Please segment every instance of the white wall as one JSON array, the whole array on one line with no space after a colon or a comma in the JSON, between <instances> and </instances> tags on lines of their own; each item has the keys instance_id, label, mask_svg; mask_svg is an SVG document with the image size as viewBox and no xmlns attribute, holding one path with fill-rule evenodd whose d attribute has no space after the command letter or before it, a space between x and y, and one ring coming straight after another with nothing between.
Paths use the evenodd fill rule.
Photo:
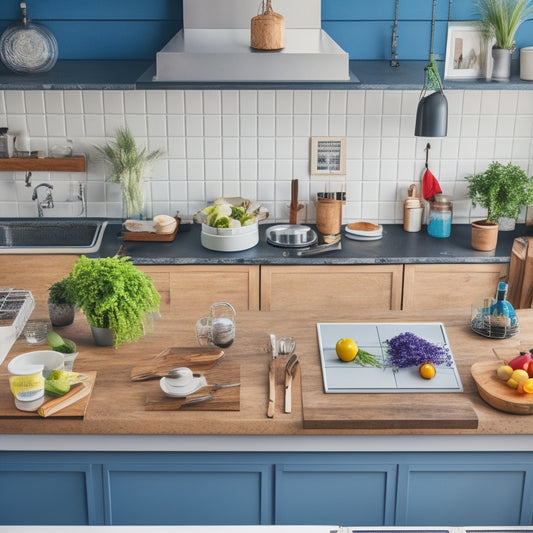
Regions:
<instances>
[{"instance_id":1,"label":"white wall","mask_svg":"<svg viewBox=\"0 0 533 533\"><path fill-rule=\"evenodd\" d=\"M33 183L52 181L58 209L47 211L46 217L61 214L62 201L70 198L76 182L87 179L88 216L121 216L120 186L105 182L105 166L97 157L94 146L112 138L117 127L127 125L140 145L163 149L167 155L152 168L151 194L154 214L179 212L185 218L219 196L241 196L258 200L271 210L270 221L287 221L291 178L299 178L300 200L308 204L307 221L314 222L314 197L328 185L324 178L311 178L309 172L310 136L347 136L347 180L334 180L330 186L334 190L346 186L347 202L344 212L345 222L362 219L383 223L401 223L403 214L403 203L410 183L420 183L424 167L426 142L431 142L430 168L440 181L444 193L454 197L454 222L465 222L485 212L472 212L470 202L465 199L466 175L485 169L492 160L511 161L533 175L533 90L446 91L449 104L449 129L447 138L425 139L412 136L419 91L383 90L260 90L176 90L122 91L118 90L18 91L0 91L0 125L7 125L12 133L26 129L31 137L31 149L46 150L70 137L74 143L74 152L87 152L89 159L87 175L60 173L33 173ZM0 177L0 217L36 216L36 209L31 200L31 189L24 186L24 173L1 172Z\"/></svg>"}]
</instances>

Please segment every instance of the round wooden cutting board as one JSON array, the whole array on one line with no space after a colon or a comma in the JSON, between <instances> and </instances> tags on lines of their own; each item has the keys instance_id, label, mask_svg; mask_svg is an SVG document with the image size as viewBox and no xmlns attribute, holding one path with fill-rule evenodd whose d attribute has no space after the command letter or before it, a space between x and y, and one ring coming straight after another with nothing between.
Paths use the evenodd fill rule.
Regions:
<instances>
[{"instance_id":1,"label":"round wooden cutting board","mask_svg":"<svg viewBox=\"0 0 533 533\"><path fill-rule=\"evenodd\" d=\"M519 394L516 390L509 387L501 380L497 378L496 373L498 367L505 363L496 360L479 362L472 365L471 372L479 393L483 400L496 409L513 414L533 414L533 394Z\"/></svg>"}]
</instances>

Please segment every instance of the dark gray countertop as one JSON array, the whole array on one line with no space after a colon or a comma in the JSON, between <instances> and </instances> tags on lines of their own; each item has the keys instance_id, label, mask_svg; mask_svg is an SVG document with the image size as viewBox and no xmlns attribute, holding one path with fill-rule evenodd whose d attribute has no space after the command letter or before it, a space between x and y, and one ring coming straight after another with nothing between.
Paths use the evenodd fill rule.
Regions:
<instances>
[{"instance_id":1,"label":"dark gray countertop","mask_svg":"<svg viewBox=\"0 0 533 533\"><path fill-rule=\"evenodd\" d=\"M400 90L421 89L423 84L424 71L427 61L400 61L400 66L396 68L390 66L390 61L358 60L350 61L351 80L343 82L160 82L151 81L155 70L155 62L143 60L60 60L50 72L33 74L16 74L0 65L0 90L56 90L106 89L129 90L142 89L146 90L163 89L252 89L256 90L269 89L376 90L396 89ZM509 82L487 82L483 79L457 80L444 80L444 89L497 90L533 89L533 82L520 80L515 72ZM443 72L443 63L438 61L441 77Z\"/></svg>"},{"instance_id":2,"label":"dark gray countertop","mask_svg":"<svg viewBox=\"0 0 533 533\"><path fill-rule=\"evenodd\" d=\"M472 249L470 244L471 228L468 224L452 225L452 232L450 238L440 239L428 236L424 226L422 231L417 233L404 232L402 225L384 225L383 239L364 242L351 240L343 236L342 241L342 250L311 257L294 257L292 251L270 245L266 242L265 233L268 224L260 224L260 237L258 245L248 250L240 252L217 252L206 249L202 246L200 238L201 226L197 224L181 224L174 242L142 242L122 241L120 224L109 223L100 251L100 256L113 256L123 244L122 252L131 257L134 263L140 265L180 265L195 264L204 265L211 264L224 265L249 264L272 265L347 265L424 263L502 263L509 262L513 239L519 236L533 233L533 229L522 224L518 224L514 232L499 232L498 246L494 252L479 252Z\"/></svg>"}]
</instances>

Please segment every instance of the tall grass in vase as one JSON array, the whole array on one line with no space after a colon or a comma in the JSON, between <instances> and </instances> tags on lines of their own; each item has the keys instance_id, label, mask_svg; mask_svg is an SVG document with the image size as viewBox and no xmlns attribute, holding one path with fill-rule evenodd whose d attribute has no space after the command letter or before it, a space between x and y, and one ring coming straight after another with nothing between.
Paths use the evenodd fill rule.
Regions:
<instances>
[{"instance_id":1,"label":"tall grass in vase","mask_svg":"<svg viewBox=\"0 0 533 533\"><path fill-rule=\"evenodd\" d=\"M139 150L136 145L135 140L128 128L119 128L116 133L116 138L102 147L95 147L103 156L105 161L111 165L112 173L107 180L113 183L121 184L123 204L123 217L128 218L142 215L144 200L144 187L150 163L162 155L161 149L149 152L144 148Z\"/></svg>"}]
</instances>

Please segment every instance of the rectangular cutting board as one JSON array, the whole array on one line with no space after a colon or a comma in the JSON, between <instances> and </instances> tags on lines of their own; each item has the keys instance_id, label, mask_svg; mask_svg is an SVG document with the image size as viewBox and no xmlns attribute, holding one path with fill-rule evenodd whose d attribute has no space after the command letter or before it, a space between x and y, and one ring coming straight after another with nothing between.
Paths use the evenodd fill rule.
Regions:
<instances>
[{"instance_id":1,"label":"rectangular cutting board","mask_svg":"<svg viewBox=\"0 0 533 533\"><path fill-rule=\"evenodd\" d=\"M321 357L319 353L316 357L306 359L302 365L301 379L302 383L303 425L305 429L332 430L404 430L408 431L425 430L457 430L476 429L478 425L478 418L467 395L461 392L451 393L441 393L437 390L425 390L423 394L405 391L400 394L395 390L391 392L381 390L377 393L366 390L364 394L354 394L350 392L325 393ZM371 332L376 324L357 323ZM411 324L395 324L404 331L411 330ZM364 340L360 346L372 353Z\"/></svg>"},{"instance_id":2,"label":"rectangular cutting board","mask_svg":"<svg viewBox=\"0 0 533 533\"><path fill-rule=\"evenodd\" d=\"M0 418L14 418L41 417L35 412L19 411L15 406L13 396L9 388L9 375L0 376L1 381L5 386L0 387ZM70 405L51 415L50 418L63 418L67 417L74 418L83 418L85 414L95 382L97 371L83 372L89 376L88 379L91 389L88 395L82 398ZM45 395L45 403L53 399Z\"/></svg>"},{"instance_id":3,"label":"rectangular cutting board","mask_svg":"<svg viewBox=\"0 0 533 533\"><path fill-rule=\"evenodd\" d=\"M317 328L325 393L355 393L462 392L463 389L443 324L438 323L318 323ZM420 377L417 367L394 369L386 365L387 341L404 332L410 332L433 344L447 348L450 354L452 365L448 366L441 365L436 368L437 372L434 378L427 380ZM363 367L352 362L343 362L336 355L335 345L339 338L353 338L361 349L373 354L384 366L380 368L368 366Z\"/></svg>"}]
</instances>

